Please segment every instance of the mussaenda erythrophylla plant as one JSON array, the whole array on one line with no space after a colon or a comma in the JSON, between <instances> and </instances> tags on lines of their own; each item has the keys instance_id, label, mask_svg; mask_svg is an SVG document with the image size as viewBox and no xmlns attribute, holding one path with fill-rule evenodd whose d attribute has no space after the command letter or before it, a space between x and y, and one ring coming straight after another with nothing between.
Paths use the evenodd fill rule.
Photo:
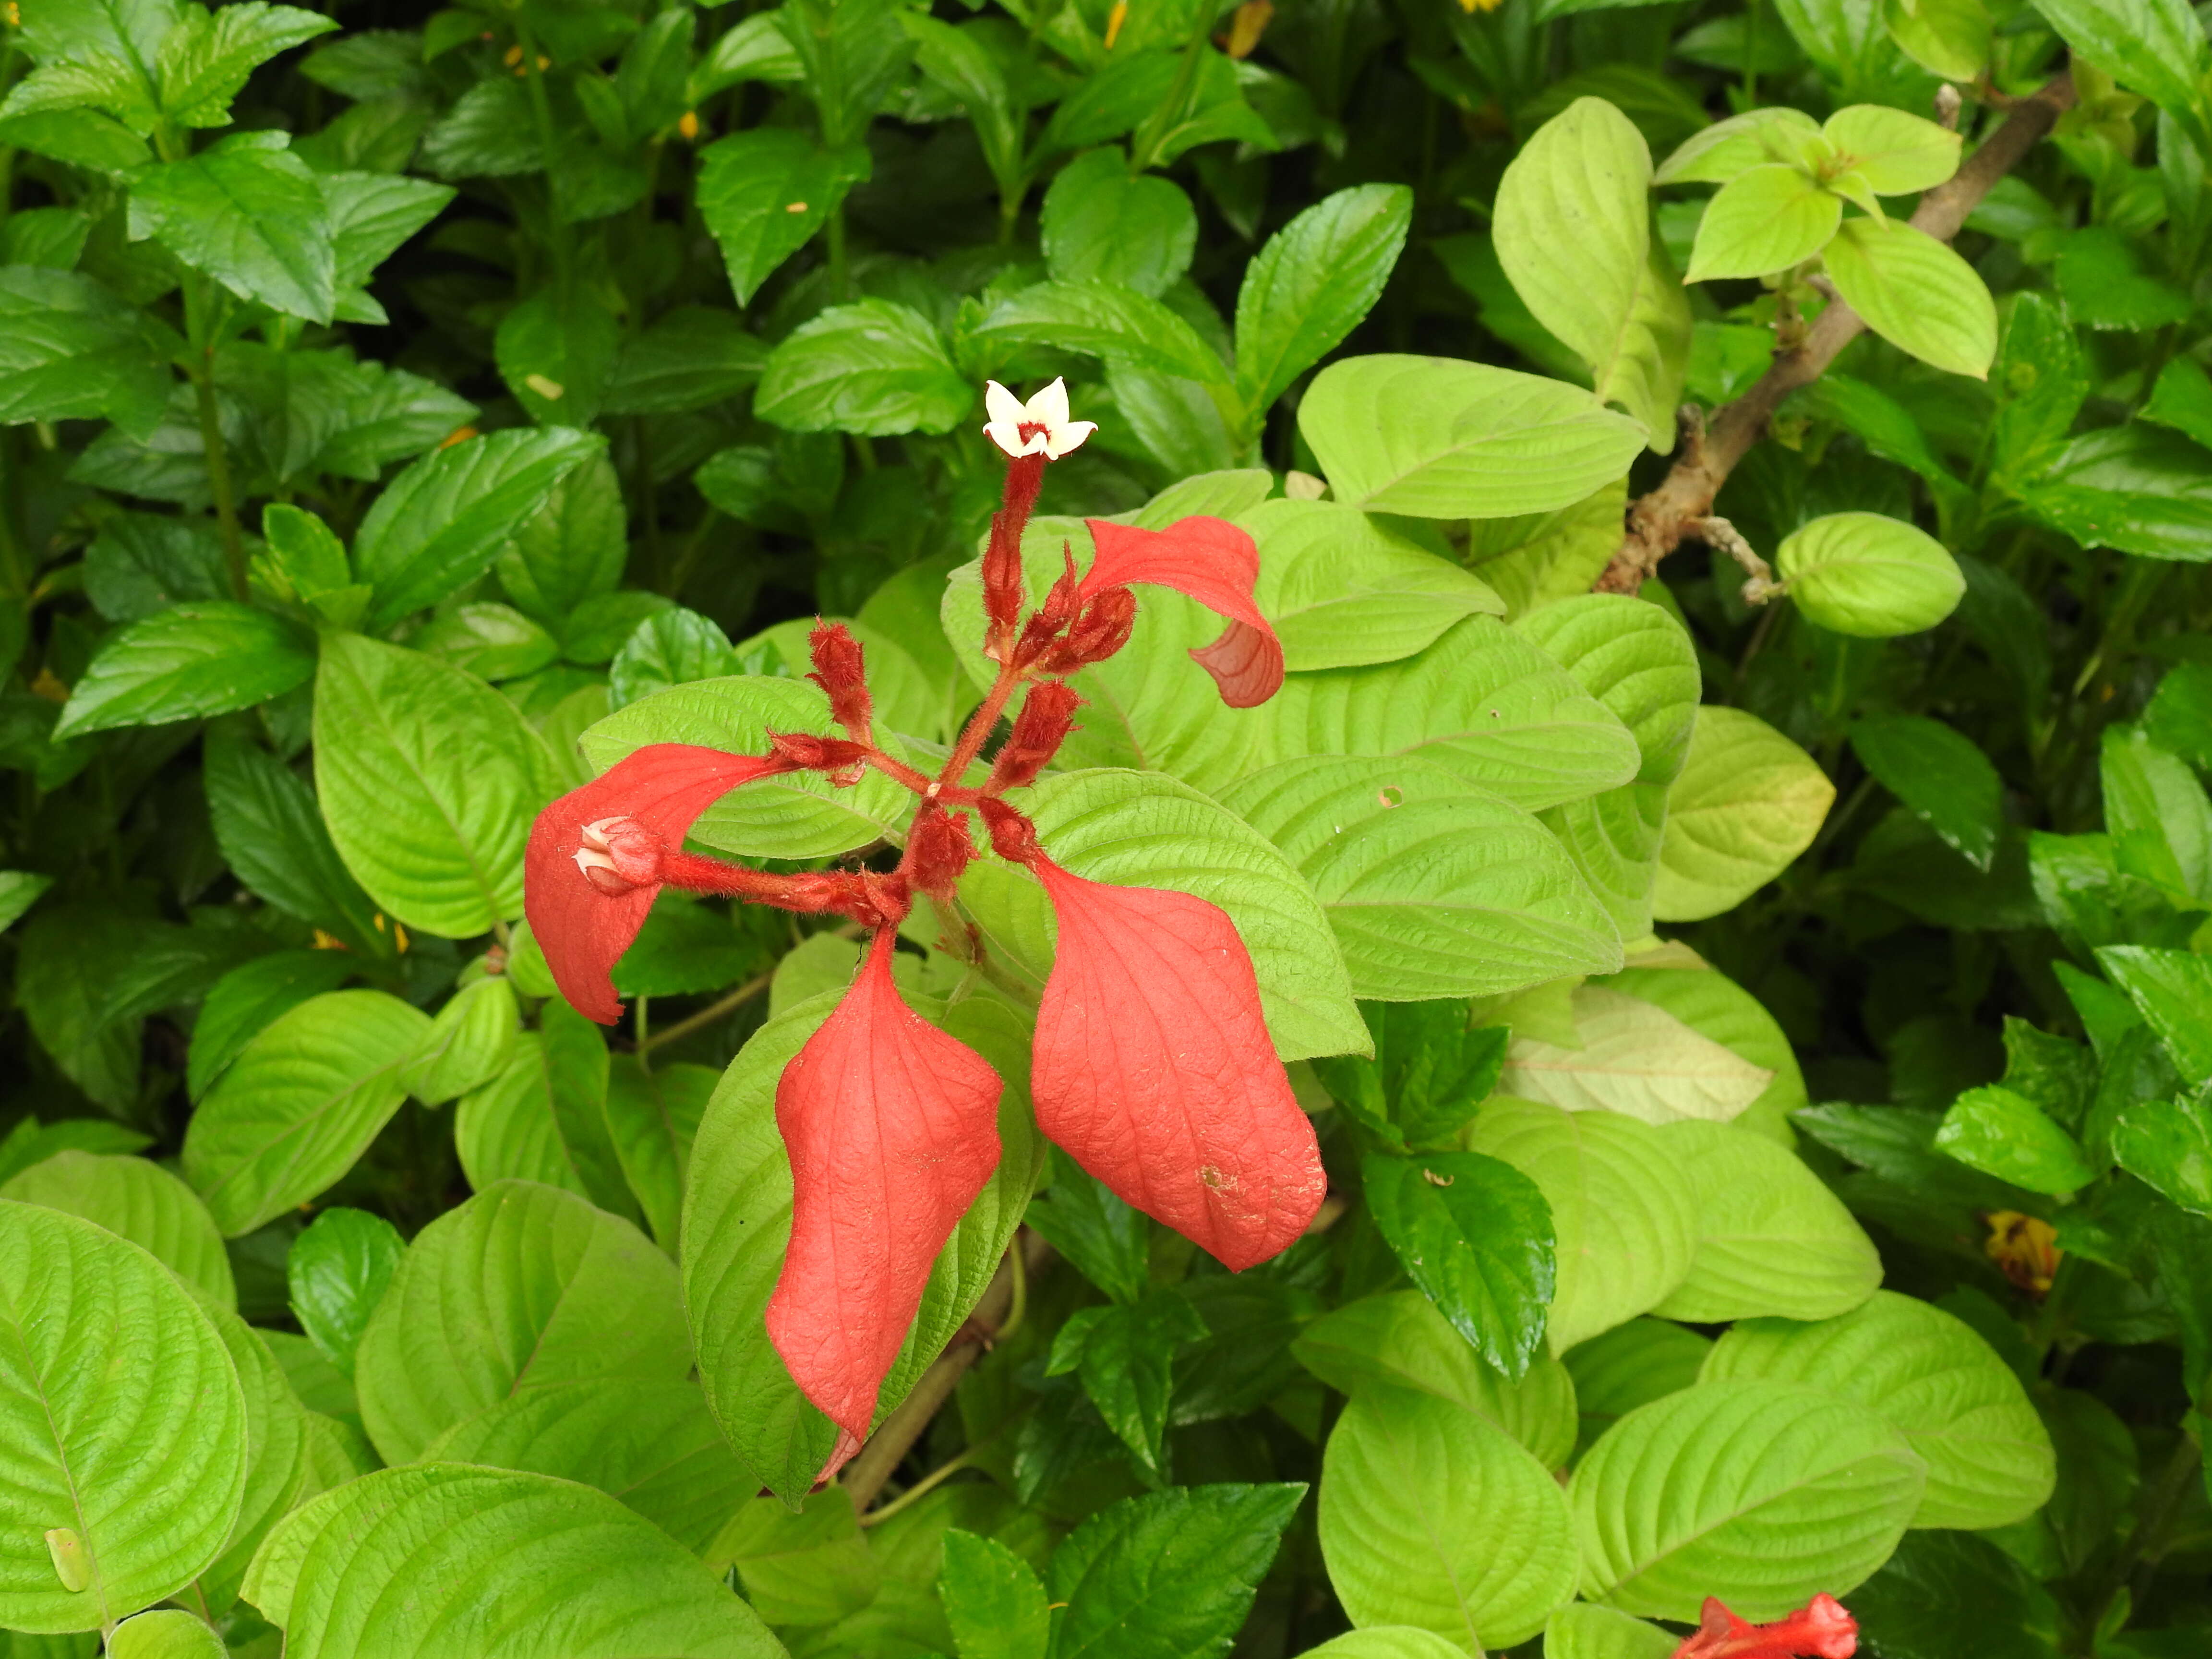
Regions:
<instances>
[{"instance_id":1,"label":"mussaenda erythrophylla plant","mask_svg":"<svg viewBox=\"0 0 2212 1659\"><path fill-rule=\"evenodd\" d=\"M937 775L928 776L877 745L862 647L841 623L819 623L810 638L813 672L843 737L773 732L765 756L669 743L644 747L538 815L526 854L526 914L562 992L578 1010L605 1024L621 1015L611 975L664 885L857 921L870 937L855 982L779 1079L775 1110L794 1176L793 1238L766 1316L769 1335L800 1389L842 1431L826 1475L859 1448L944 1241L996 1168L1000 1079L981 1057L908 1010L890 971L897 931L918 896L949 904L983 836L992 854L1026 868L1042 884L1058 921L1058 951L1037 1011L1031 1084L1038 1126L1112 1191L1240 1271L1275 1255L1304 1233L1327 1193L1316 1140L1268 1037L1251 957L1226 913L1182 892L1096 883L1061 867L1011 796L1032 785L1071 732L1079 702L1066 677L1115 654L1132 636L1140 584L1176 588L1228 619L1220 638L1192 653L1233 708L1263 703L1283 683L1284 653L1253 599L1258 551L1246 532L1219 519L1188 516L1159 532L1089 520L1097 557L1079 574L1071 554L1041 606L1026 606L1021 542L1048 464L1077 449L1096 427L1072 420L1058 380L1024 403L992 382L986 433L1007 456L1006 486L982 562L987 655L999 672ZM849 786L872 768L909 787L917 801L893 871L767 873L682 849L690 825L724 793L769 775L809 769ZM1023 702L988 771L977 775L984 744L1018 692Z\"/></svg>"}]
</instances>

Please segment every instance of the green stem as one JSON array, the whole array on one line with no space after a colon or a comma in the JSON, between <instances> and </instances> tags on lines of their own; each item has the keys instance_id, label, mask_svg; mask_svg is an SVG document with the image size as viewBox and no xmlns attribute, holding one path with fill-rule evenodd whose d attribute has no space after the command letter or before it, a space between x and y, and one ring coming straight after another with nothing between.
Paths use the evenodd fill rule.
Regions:
<instances>
[{"instance_id":1,"label":"green stem","mask_svg":"<svg viewBox=\"0 0 2212 1659\"><path fill-rule=\"evenodd\" d=\"M534 38L520 9L512 14L516 40L522 55L522 70L544 165L549 217L549 236L560 298L564 308L572 298L574 263L569 226L562 219L556 175L557 149L556 129Z\"/></svg>"},{"instance_id":2,"label":"green stem","mask_svg":"<svg viewBox=\"0 0 2212 1659\"><path fill-rule=\"evenodd\" d=\"M2092 1612L2080 1630L2081 1654L2087 1656L2113 1603L2141 1567L2154 1567L2171 1543L2167 1534L2197 1474L2203 1457L2202 1446L2184 1430L2176 1447L2146 1497L2127 1542L2100 1581L2087 1604Z\"/></svg>"},{"instance_id":3,"label":"green stem","mask_svg":"<svg viewBox=\"0 0 2212 1659\"><path fill-rule=\"evenodd\" d=\"M188 372L195 390L198 421L228 578L234 598L242 602L248 597L246 561L211 368L224 302L223 295L204 278L188 276L185 289L189 343Z\"/></svg>"}]
</instances>

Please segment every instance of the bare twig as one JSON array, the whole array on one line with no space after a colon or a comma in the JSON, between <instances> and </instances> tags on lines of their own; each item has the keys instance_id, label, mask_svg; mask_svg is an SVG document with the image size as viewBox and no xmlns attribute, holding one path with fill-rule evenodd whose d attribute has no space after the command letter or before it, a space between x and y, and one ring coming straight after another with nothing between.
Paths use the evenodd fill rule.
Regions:
<instances>
[{"instance_id":1,"label":"bare twig","mask_svg":"<svg viewBox=\"0 0 2212 1659\"><path fill-rule=\"evenodd\" d=\"M840 1477L857 1511L864 1513L955 1390L962 1378L990 1346L1013 1304L1018 1275L1010 1261L1014 1250L1022 1252L1025 1275L1033 1275L1051 1252L1042 1238L1024 1229L960 1333L916 1382L904 1401L885 1419Z\"/></svg>"},{"instance_id":2,"label":"bare twig","mask_svg":"<svg viewBox=\"0 0 2212 1659\"><path fill-rule=\"evenodd\" d=\"M1701 423L1686 416L1679 455L1665 480L1628 510L1623 540L1595 585L1596 591L1634 593L1666 555L1709 519L1713 501L1730 473L1763 434L1786 398L1820 377L1844 347L1866 328L1863 319L1847 304L1838 299L1829 304L1795 349L1778 351L1768 369L1749 390ZM2075 99L2070 70L2014 106L1996 131L1965 161L1953 179L1927 193L1909 222L1942 242L1954 239L1975 204L2044 137Z\"/></svg>"}]
</instances>

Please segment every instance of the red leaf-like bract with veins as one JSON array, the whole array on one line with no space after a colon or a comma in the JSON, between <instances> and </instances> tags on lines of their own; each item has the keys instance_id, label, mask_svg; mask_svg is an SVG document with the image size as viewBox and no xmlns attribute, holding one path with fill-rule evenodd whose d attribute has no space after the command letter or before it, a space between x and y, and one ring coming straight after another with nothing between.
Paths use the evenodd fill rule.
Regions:
<instances>
[{"instance_id":1,"label":"red leaf-like bract with veins","mask_svg":"<svg viewBox=\"0 0 2212 1659\"><path fill-rule=\"evenodd\" d=\"M1097 548L1097 556L1083 580L1080 592L1085 599L1110 586L1144 583L1173 588L1229 619L1229 627L1217 641L1190 653L1215 679L1226 705L1243 708L1264 702L1280 688L1285 667L1281 644L1252 598L1260 565L1256 545L1247 533L1224 520L1196 514L1158 532L1094 519L1086 520Z\"/></svg>"},{"instance_id":2,"label":"red leaf-like bract with veins","mask_svg":"<svg viewBox=\"0 0 2212 1659\"><path fill-rule=\"evenodd\" d=\"M1273 1257L1302 1236L1327 1194L1315 1132L1297 1104L1267 1031L1251 958L1229 916L1216 906L1183 892L1092 883L1040 857L1033 862L1055 909L1057 954L1042 996L1035 1039L1032 1094L1041 1129L1126 1201L1192 1239L1235 1271Z\"/></svg>"},{"instance_id":3,"label":"red leaf-like bract with veins","mask_svg":"<svg viewBox=\"0 0 2212 1659\"><path fill-rule=\"evenodd\" d=\"M612 1024L623 1012L610 972L641 929L660 884L649 882L614 896L594 887L574 860L584 845L584 826L611 818L629 818L658 837L664 853L678 851L692 823L714 800L740 785L791 768L783 761L686 744L665 744L635 750L604 775L549 805L535 820L526 853L526 916L562 994L577 1011L602 1024Z\"/></svg>"},{"instance_id":4,"label":"red leaf-like bract with veins","mask_svg":"<svg viewBox=\"0 0 2212 1659\"><path fill-rule=\"evenodd\" d=\"M995 1168L1000 1153L996 1120L1002 1082L981 1056L911 1012L899 997L890 972L896 933L887 927L877 933L858 976L839 1006L787 1067L775 1091L776 1121L793 1166L793 1211L792 1240L765 1317L769 1336L801 1391L856 1442L867 1436L881 1386L914 1321L935 1255Z\"/></svg>"}]
</instances>

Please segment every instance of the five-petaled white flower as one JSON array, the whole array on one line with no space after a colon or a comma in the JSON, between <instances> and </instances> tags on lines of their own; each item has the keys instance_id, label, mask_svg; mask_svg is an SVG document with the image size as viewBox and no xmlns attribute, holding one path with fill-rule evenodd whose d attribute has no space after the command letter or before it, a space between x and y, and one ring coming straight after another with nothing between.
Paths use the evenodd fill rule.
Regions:
<instances>
[{"instance_id":1,"label":"five-petaled white flower","mask_svg":"<svg viewBox=\"0 0 2212 1659\"><path fill-rule=\"evenodd\" d=\"M986 383L986 407L992 418L983 430L1009 456L1018 457L1040 453L1054 461L1078 448L1097 427L1094 422L1070 422L1068 398L1063 379L1057 378L1024 403L995 380Z\"/></svg>"}]
</instances>

